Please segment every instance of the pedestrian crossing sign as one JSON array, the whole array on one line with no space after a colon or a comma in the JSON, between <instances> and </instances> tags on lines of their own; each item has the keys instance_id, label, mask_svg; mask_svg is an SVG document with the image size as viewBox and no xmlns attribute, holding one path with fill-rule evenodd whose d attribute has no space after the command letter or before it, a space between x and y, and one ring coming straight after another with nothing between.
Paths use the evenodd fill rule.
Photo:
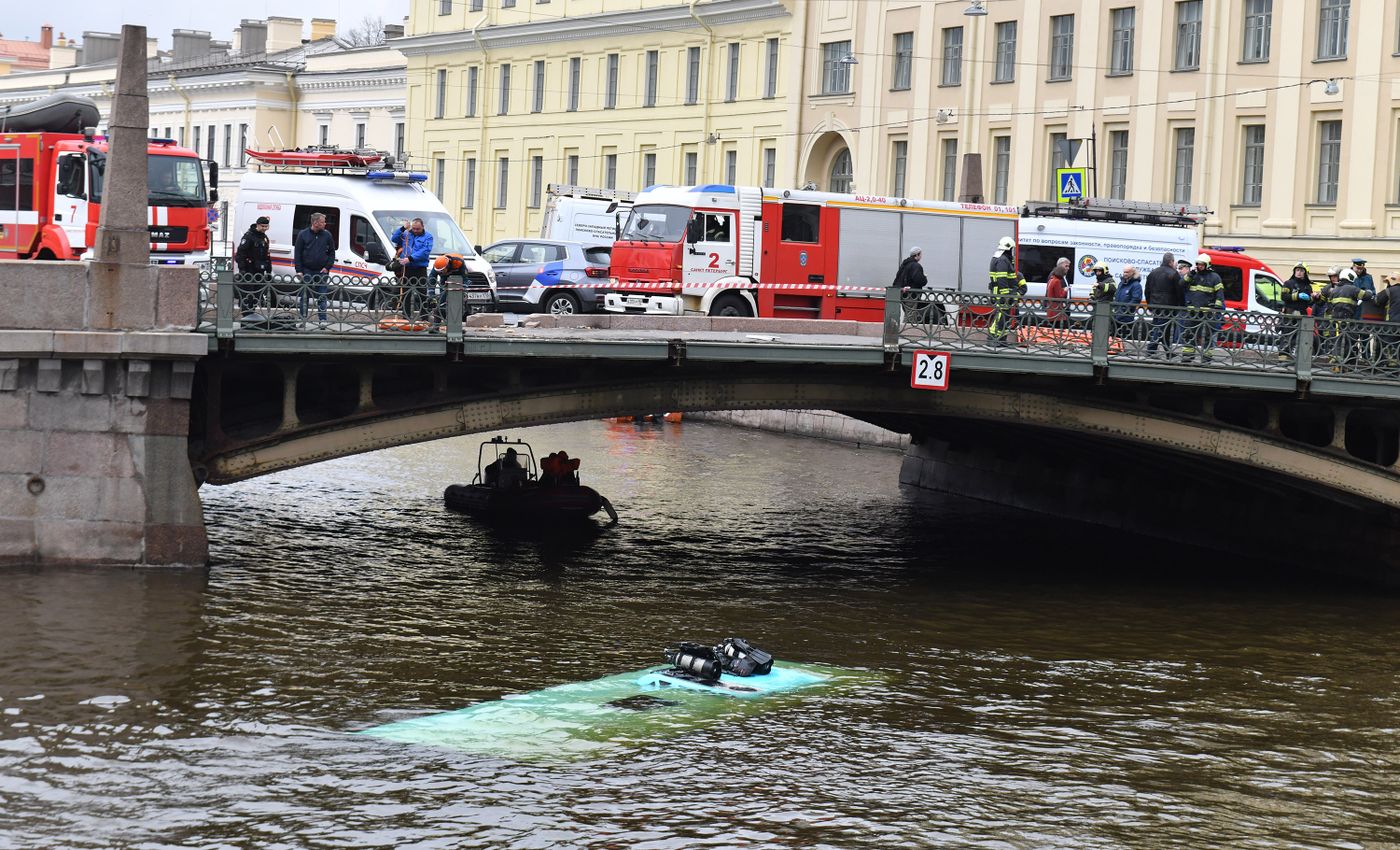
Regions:
<instances>
[{"instance_id":1,"label":"pedestrian crossing sign","mask_svg":"<svg viewBox=\"0 0 1400 850\"><path fill-rule=\"evenodd\" d=\"M1085 188L1087 173L1087 168L1057 168L1056 172L1057 192L1057 201L1063 203L1080 200L1085 196Z\"/></svg>"}]
</instances>

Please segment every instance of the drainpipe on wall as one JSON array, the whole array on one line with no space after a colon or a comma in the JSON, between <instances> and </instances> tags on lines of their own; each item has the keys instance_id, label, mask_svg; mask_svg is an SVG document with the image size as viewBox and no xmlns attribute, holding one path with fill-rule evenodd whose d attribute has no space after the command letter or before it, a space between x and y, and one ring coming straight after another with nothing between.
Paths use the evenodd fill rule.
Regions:
<instances>
[{"instance_id":1,"label":"drainpipe on wall","mask_svg":"<svg viewBox=\"0 0 1400 850\"><path fill-rule=\"evenodd\" d=\"M704 108L703 115L703 137L698 153L702 154L696 179L701 183L714 182L708 179L708 164L711 130L711 94L713 90L713 74L716 63L714 55L715 49L715 34L713 29L696 14L695 7L699 0L689 0L688 11L690 15L708 34L708 48L707 52L708 66L706 77L706 89L703 95Z\"/></svg>"},{"instance_id":2,"label":"drainpipe on wall","mask_svg":"<svg viewBox=\"0 0 1400 850\"><path fill-rule=\"evenodd\" d=\"M807 63L806 40L810 3L803 2L802 7L802 18L798 48L796 52L799 57L799 72L795 109L796 122L793 130L796 143L792 152L793 158L793 179L789 185L795 188L805 185L801 178L801 167L802 151L805 141L800 134L802 123L802 110L805 100L805 82Z\"/></svg>"},{"instance_id":3,"label":"drainpipe on wall","mask_svg":"<svg viewBox=\"0 0 1400 850\"><path fill-rule=\"evenodd\" d=\"M480 110L479 123L480 127L479 160L475 190L477 195L473 203L473 209L481 211L487 220L485 244L495 240L490 234L494 233L495 213L494 201L486 206L475 202L481 199L481 188L486 187L489 192L490 180L488 167L492 161L486 157L490 147L488 143L489 82L488 53L478 33L479 28L488 21L485 15L470 28L470 35L476 43L481 54L481 72L478 77L477 104ZM481 238L480 233L481 228L478 228L478 238ZM495 177L499 182L499 173Z\"/></svg>"},{"instance_id":4,"label":"drainpipe on wall","mask_svg":"<svg viewBox=\"0 0 1400 850\"><path fill-rule=\"evenodd\" d=\"M176 92L184 101L184 106L182 122L181 141L187 140L190 136L191 100L186 91L180 87L174 74L168 75L168 82L172 90Z\"/></svg>"},{"instance_id":5,"label":"drainpipe on wall","mask_svg":"<svg viewBox=\"0 0 1400 850\"><path fill-rule=\"evenodd\" d=\"M293 138L293 147L298 147L299 135L298 121L299 115L299 96L292 71L286 71L285 76L291 111L291 124L290 131Z\"/></svg>"}]
</instances>

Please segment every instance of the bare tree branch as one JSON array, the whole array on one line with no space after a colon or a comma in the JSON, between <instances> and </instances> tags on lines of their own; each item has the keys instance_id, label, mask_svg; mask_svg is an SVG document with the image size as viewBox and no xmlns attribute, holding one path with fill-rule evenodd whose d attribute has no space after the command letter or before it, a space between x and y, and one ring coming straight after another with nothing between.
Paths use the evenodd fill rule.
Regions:
<instances>
[{"instance_id":1,"label":"bare tree branch","mask_svg":"<svg viewBox=\"0 0 1400 850\"><path fill-rule=\"evenodd\" d=\"M360 22L345 33L342 38L352 46L373 46L385 43L384 26L383 17L372 15L366 15Z\"/></svg>"}]
</instances>

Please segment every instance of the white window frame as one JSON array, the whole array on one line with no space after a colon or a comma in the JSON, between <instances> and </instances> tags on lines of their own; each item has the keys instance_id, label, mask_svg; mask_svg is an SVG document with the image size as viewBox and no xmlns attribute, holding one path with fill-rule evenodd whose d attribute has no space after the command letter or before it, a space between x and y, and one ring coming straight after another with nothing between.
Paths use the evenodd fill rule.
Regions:
<instances>
[{"instance_id":1,"label":"white window frame","mask_svg":"<svg viewBox=\"0 0 1400 850\"><path fill-rule=\"evenodd\" d=\"M1176 19L1174 61L1174 70L1181 71L1199 70L1201 54L1201 38L1203 14L1203 0L1179 0L1176 5Z\"/></svg>"},{"instance_id":2,"label":"white window frame","mask_svg":"<svg viewBox=\"0 0 1400 850\"><path fill-rule=\"evenodd\" d=\"M1261 206L1267 136L1267 129L1265 124L1246 124L1242 129L1241 205L1256 207Z\"/></svg>"},{"instance_id":3,"label":"white window frame","mask_svg":"<svg viewBox=\"0 0 1400 850\"><path fill-rule=\"evenodd\" d=\"M891 87L891 91L904 91L911 89L912 79L912 65L914 32L909 32L894 33L894 51Z\"/></svg>"},{"instance_id":4,"label":"white window frame","mask_svg":"<svg viewBox=\"0 0 1400 850\"><path fill-rule=\"evenodd\" d=\"M1245 63L1268 62L1271 54L1272 12L1273 0L1244 0L1244 17L1241 62Z\"/></svg>"},{"instance_id":5,"label":"white window frame","mask_svg":"<svg viewBox=\"0 0 1400 850\"><path fill-rule=\"evenodd\" d=\"M964 28L961 26L942 28L942 42L940 86L957 86L962 84L962 65Z\"/></svg>"},{"instance_id":6,"label":"white window frame","mask_svg":"<svg viewBox=\"0 0 1400 850\"><path fill-rule=\"evenodd\" d=\"M1051 16L1050 23L1051 43L1048 81L1067 81L1073 78L1073 54L1075 30L1075 14Z\"/></svg>"},{"instance_id":7,"label":"white window frame","mask_svg":"<svg viewBox=\"0 0 1400 850\"><path fill-rule=\"evenodd\" d=\"M1342 148L1342 122L1339 118L1318 121L1318 163L1315 202L1320 205L1336 206L1340 179Z\"/></svg>"},{"instance_id":8,"label":"white window frame","mask_svg":"<svg viewBox=\"0 0 1400 850\"><path fill-rule=\"evenodd\" d=\"M1124 76L1133 74L1136 7L1121 7L1110 10L1110 51L1109 76Z\"/></svg>"},{"instance_id":9,"label":"white window frame","mask_svg":"<svg viewBox=\"0 0 1400 850\"><path fill-rule=\"evenodd\" d=\"M1317 60L1346 59L1348 52L1348 39L1350 0L1320 0L1317 36Z\"/></svg>"},{"instance_id":10,"label":"white window frame","mask_svg":"<svg viewBox=\"0 0 1400 850\"><path fill-rule=\"evenodd\" d=\"M821 45L823 68L821 93L825 95L849 94L851 90L851 79L850 66L842 60L851 53L851 41L826 42Z\"/></svg>"},{"instance_id":11,"label":"white window frame","mask_svg":"<svg viewBox=\"0 0 1400 850\"><path fill-rule=\"evenodd\" d=\"M1007 83L1014 82L1015 76L1016 53L1018 30L1018 21L1013 20L1000 22L995 25L995 39L996 49L993 82L998 83Z\"/></svg>"}]
</instances>

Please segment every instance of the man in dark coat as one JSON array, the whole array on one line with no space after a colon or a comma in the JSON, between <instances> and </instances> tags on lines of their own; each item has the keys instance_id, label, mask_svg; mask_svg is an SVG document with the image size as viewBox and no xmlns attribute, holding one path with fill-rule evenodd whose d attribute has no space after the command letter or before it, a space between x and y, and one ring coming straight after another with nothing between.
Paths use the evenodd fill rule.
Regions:
<instances>
[{"instance_id":1,"label":"man in dark coat","mask_svg":"<svg viewBox=\"0 0 1400 850\"><path fill-rule=\"evenodd\" d=\"M334 265L336 248L333 235L326 227L327 222L324 214L317 212L310 216L309 226L298 233L294 246L294 261L296 272L302 276L303 284L300 301L300 312L304 325L308 312L308 290L314 290L317 299L319 326L325 328L327 320L327 296L329 292L327 277Z\"/></svg>"},{"instance_id":2,"label":"man in dark coat","mask_svg":"<svg viewBox=\"0 0 1400 850\"><path fill-rule=\"evenodd\" d=\"M1163 342L1164 356L1171 357L1173 347L1180 342L1180 325L1177 320L1185 301L1185 290L1182 278L1176 268L1174 255L1169 252L1163 255L1161 265L1148 274L1145 289L1145 297L1151 317L1151 326L1147 350L1148 356L1155 356L1159 342Z\"/></svg>"},{"instance_id":3,"label":"man in dark coat","mask_svg":"<svg viewBox=\"0 0 1400 850\"><path fill-rule=\"evenodd\" d=\"M261 216L245 232L235 253L235 259L238 275L235 290L244 314L250 314L258 306L263 287L270 282L272 271L269 240L266 233L270 225L269 217Z\"/></svg>"},{"instance_id":4,"label":"man in dark coat","mask_svg":"<svg viewBox=\"0 0 1400 850\"><path fill-rule=\"evenodd\" d=\"M921 264L922 249L914 246L906 258L901 262L893 283L895 287L911 289L921 289L927 284L927 279Z\"/></svg>"}]
</instances>

